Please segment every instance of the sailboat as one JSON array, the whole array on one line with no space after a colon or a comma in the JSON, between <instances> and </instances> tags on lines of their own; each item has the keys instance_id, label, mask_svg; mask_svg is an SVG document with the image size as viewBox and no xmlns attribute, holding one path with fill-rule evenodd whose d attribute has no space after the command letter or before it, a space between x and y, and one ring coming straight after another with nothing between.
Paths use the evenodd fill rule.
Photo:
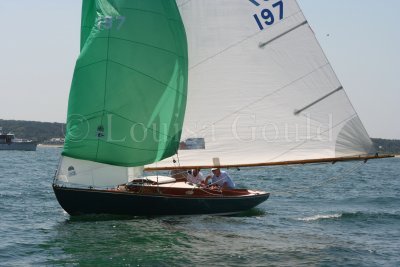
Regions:
<instances>
[{"instance_id":1,"label":"sailboat","mask_svg":"<svg viewBox=\"0 0 400 267\"><path fill-rule=\"evenodd\" d=\"M376 154L370 138L325 55L298 4L295 0L150 0L83 0L80 55L76 64L69 98L66 139L59 166L53 182L53 189L61 207L71 215L93 213L151 215L230 214L253 208L268 199L269 192L245 189L229 189L192 184L176 176L168 176L168 171L186 174L189 169L233 168L375 159L385 157Z\"/></svg>"}]
</instances>

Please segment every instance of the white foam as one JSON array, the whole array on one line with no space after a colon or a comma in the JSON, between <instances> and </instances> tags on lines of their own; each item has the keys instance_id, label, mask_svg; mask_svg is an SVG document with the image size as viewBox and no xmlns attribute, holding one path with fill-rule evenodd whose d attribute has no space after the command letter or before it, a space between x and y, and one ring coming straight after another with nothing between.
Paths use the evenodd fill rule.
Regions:
<instances>
[{"instance_id":1,"label":"white foam","mask_svg":"<svg viewBox=\"0 0 400 267\"><path fill-rule=\"evenodd\" d=\"M301 218L297 219L299 220L304 221L314 221L324 219L336 219L342 217L342 214L329 214L331 215L327 214L329 215L317 215L309 217Z\"/></svg>"}]
</instances>

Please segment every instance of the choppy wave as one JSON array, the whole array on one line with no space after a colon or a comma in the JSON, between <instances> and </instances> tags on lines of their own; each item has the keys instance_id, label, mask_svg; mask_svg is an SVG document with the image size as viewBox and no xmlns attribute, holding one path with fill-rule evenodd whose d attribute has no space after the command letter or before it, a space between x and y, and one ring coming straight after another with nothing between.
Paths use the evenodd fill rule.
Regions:
<instances>
[{"instance_id":1,"label":"choppy wave","mask_svg":"<svg viewBox=\"0 0 400 267\"><path fill-rule=\"evenodd\" d=\"M400 220L400 214L386 213L380 213L358 212L341 212L343 213L324 214L320 214L297 219L297 220L302 221L308 221L306 222L313 221L323 220L334 219L358 219L362 220L367 219L377 219L375 220L384 219L391 219Z\"/></svg>"},{"instance_id":2,"label":"choppy wave","mask_svg":"<svg viewBox=\"0 0 400 267\"><path fill-rule=\"evenodd\" d=\"M340 213L336 213L338 214L319 215L311 216L310 217L298 218L298 220L303 221L314 221L326 219L337 219L343 216L342 215L341 213Z\"/></svg>"},{"instance_id":3,"label":"choppy wave","mask_svg":"<svg viewBox=\"0 0 400 267\"><path fill-rule=\"evenodd\" d=\"M314 265L339 266L398 266L398 249L400 245L400 235L398 230L400 223L400 159L389 159L385 161L372 161L365 164L362 173L350 174L339 183L322 186L320 178L335 176L344 168L351 167L353 163L318 166L312 165L289 168L285 167L250 169L243 171L230 170L233 178L245 187L274 191L273 197L257 208L235 216L194 216L146 217L103 215L90 215L71 217L64 212L57 202L51 187L52 178L57 167L60 150L56 149L39 148L36 153L11 153L0 151L3 159L0 163L0 229L7 229L0 232L0 266L60 266L68 265L107 266L139 265L150 266L198 265L207 266L263 266L267 265L278 266L310 266ZM319 190L310 190L305 194L302 190L321 183ZM269 179L278 176L282 179Z\"/></svg>"},{"instance_id":4,"label":"choppy wave","mask_svg":"<svg viewBox=\"0 0 400 267\"><path fill-rule=\"evenodd\" d=\"M400 220L400 214L396 213L382 212L363 212L359 211L361 212L346 212L342 214L342 218L345 219L373 219L377 220L382 219Z\"/></svg>"}]
</instances>

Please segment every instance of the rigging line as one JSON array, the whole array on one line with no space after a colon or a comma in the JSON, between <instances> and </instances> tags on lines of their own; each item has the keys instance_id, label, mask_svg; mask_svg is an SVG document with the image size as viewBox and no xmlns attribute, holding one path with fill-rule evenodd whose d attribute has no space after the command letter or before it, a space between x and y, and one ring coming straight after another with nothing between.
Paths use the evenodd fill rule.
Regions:
<instances>
[{"instance_id":1,"label":"rigging line","mask_svg":"<svg viewBox=\"0 0 400 267\"><path fill-rule=\"evenodd\" d=\"M176 154L178 161L178 165L180 168L180 162L179 155L179 151L177 151Z\"/></svg>"},{"instance_id":2,"label":"rigging line","mask_svg":"<svg viewBox=\"0 0 400 267\"><path fill-rule=\"evenodd\" d=\"M209 57L204 59L198 63L197 63L189 68L189 70L191 70L212 59L231 49L248 40L264 32L265 31L259 31L229 46L213 55ZM300 11L298 11L287 17L281 20L277 23L273 24L270 28L274 27L277 25L279 25L288 19L300 13L301 14L303 13Z\"/></svg>"},{"instance_id":3,"label":"rigging line","mask_svg":"<svg viewBox=\"0 0 400 267\"><path fill-rule=\"evenodd\" d=\"M92 185L94 188L95 186L94 177L93 172L94 171L91 171Z\"/></svg>"},{"instance_id":4,"label":"rigging line","mask_svg":"<svg viewBox=\"0 0 400 267\"><path fill-rule=\"evenodd\" d=\"M304 75L281 87L272 92L267 94L256 100L250 103L249 103L242 107L228 114L222 118L212 123L211 122L211 126L203 127L205 128L199 130L195 132L193 136L201 133L207 130L213 125L214 125L241 111L273 95L287 88L310 75L330 65L329 61L327 63L319 67Z\"/></svg>"},{"instance_id":5,"label":"rigging line","mask_svg":"<svg viewBox=\"0 0 400 267\"><path fill-rule=\"evenodd\" d=\"M359 169L365 164L364 162L360 162L353 167L349 168L341 173L340 175L336 175L328 178L328 179L320 181L319 183L306 189L307 190L302 190L302 192L308 192L312 191L321 186L330 182L334 182L333 181L345 178L344 174L351 174L355 172L355 171Z\"/></svg>"},{"instance_id":6,"label":"rigging line","mask_svg":"<svg viewBox=\"0 0 400 267\"><path fill-rule=\"evenodd\" d=\"M109 61L110 43L110 36L111 30L108 30L107 34L108 36L107 49L106 60L107 58L105 72L104 87L103 106L104 108L106 105L107 87L108 76L109 66ZM98 159L98 155L100 146L100 137L99 135L97 139L97 143L95 159ZM100 125L103 125L104 115L104 111L102 115Z\"/></svg>"},{"instance_id":7,"label":"rigging line","mask_svg":"<svg viewBox=\"0 0 400 267\"><path fill-rule=\"evenodd\" d=\"M295 110L294 113L294 115L297 115L308 109L318 103L322 101L332 95L341 90L343 90L343 87L341 86L331 92L320 98L306 106L299 110Z\"/></svg>"},{"instance_id":8,"label":"rigging line","mask_svg":"<svg viewBox=\"0 0 400 267\"><path fill-rule=\"evenodd\" d=\"M364 162L360 162L354 166L347 169L343 171L338 175L332 176L326 179L321 181L317 184L309 187L297 190L292 190L292 192L279 192L283 194L294 195L300 193L310 192L328 183L339 180L345 178L345 175L353 174L354 173L358 170L365 164Z\"/></svg>"},{"instance_id":9,"label":"rigging line","mask_svg":"<svg viewBox=\"0 0 400 267\"><path fill-rule=\"evenodd\" d=\"M212 185L214 185L221 181L225 180L225 178L221 178L217 180L216 181L209 184L208 187Z\"/></svg>"},{"instance_id":10,"label":"rigging line","mask_svg":"<svg viewBox=\"0 0 400 267\"><path fill-rule=\"evenodd\" d=\"M275 160L283 156L297 148L298 148L303 145L309 141L311 141L313 138L318 136L319 135L317 134L305 140L299 144L276 156L268 160L270 162ZM331 128L320 133L319 134L320 135L332 130L341 125L345 122L349 121L355 117L357 117L357 114L352 114L352 115L345 119L341 121L335 125Z\"/></svg>"},{"instance_id":11,"label":"rigging line","mask_svg":"<svg viewBox=\"0 0 400 267\"><path fill-rule=\"evenodd\" d=\"M317 45L318 45L326 60L328 60L325 52L322 47L315 34L311 27L309 27L309 28L312 33L314 39ZM350 100L348 96L346 91L344 89L343 91L347 98L349 103L351 106L353 110L360 119L360 117L358 113L354 107L353 103ZM340 84L340 80L337 75L334 69L332 67L332 70L337 81L338 80ZM365 132L368 136L369 137L368 131L366 130L365 126L361 123L362 126ZM297 2L298 1L295 1L298 7L300 8Z\"/></svg>"},{"instance_id":12,"label":"rigging line","mask_svg":"<svg viewBox=\"0 0 400 267\"><path fill-rule=\"evenodd\" d=\"M222 193L217 194L210 192L206 190L201 187L198 188L198 189L203 192L208 194L216 196L220 196L221 194Z\"/></svg>"},{"instance_id":13,"label":"rigging line","mask_svg":"<svg viewBox=\"0 0 400 267\"><path fill-rule=\"evenodd\" d=\"M61 171L62 171L61 169L62 159L62 155L59 159L58 164L58 166L53 179L53 186L57 180L58 182L58 177ZM1 131L1 127L0 129Z\"/></svg>"},{"instance_id":14,"label":"rigging line","mask_svg":"<svg viewBox=\"0 0 400 267\"><path fill-rule=\"evenodd\" d=\"M266 42L258 44L260 48L264 48L267 45L282 37L287 34L297 29L302 26L307 24L308 22L307 20L294 27L286 31L270 40Z\"/></svg>"}]
</instances>

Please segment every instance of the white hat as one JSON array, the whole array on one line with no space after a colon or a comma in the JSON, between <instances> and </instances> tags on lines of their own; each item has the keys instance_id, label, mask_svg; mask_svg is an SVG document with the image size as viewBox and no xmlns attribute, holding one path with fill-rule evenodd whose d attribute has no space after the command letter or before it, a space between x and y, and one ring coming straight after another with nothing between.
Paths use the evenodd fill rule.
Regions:
<instances>
[{"instance_id":1,"label":"white hat","mask_svg":"<svg viewBox=\"0 0 400 267\"><path fill-rule=\"evenodd\" d=\"M218 170L220 168L215 167L211 169L211 171Z\"/></svg>"}]
</instances>

